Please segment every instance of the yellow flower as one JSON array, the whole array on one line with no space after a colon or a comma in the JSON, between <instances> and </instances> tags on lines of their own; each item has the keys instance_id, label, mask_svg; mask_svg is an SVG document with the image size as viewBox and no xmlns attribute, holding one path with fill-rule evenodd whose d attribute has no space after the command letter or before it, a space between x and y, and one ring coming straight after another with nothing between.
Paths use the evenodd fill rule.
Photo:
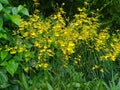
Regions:
<instances>
[{"instance_id":1,"label":"yellow flower","mask_svg":"<svg viewBox=\"0 0 120 90\"><path fill-rule=\"evenodd\" d=\"M20 31L25 29L22 27L19 28Z\"/></svg>"},{"instance_id":2,"label":"yellow flower","mask_svg":"<svg viewBox=\"0 0 120 90\"><path fill-rule=\"evenodd\" d=\"M39 67L42 67L43 65L44 64L39 64Z\"/></svg>"},{"instance_id":3,"label":"yellow flower","mask_svg":"<svg viewBox=\"0 0 120 90\"><path fill-rule=\"evenodd\" d=\"M99 67L100 66L96 65L92 67L92 70L98 69Z\"/></svg>"},{"instance_id":4,"label":"yellow flower","mask_svg":"<svg viewBox=\"0 0 120 90\"><path fill-rule=\"evenodd\" d=\"M76 8L79 10L77 11L82 11L82 9L80 8Z\"/></svg>"},{"instance_id":5,"label":"yellow flower","mask_svg":"<svg viewBox=\"0 0 120 90\"><path fill-rule=\"evenodd\" d=\"M16 54L16 50L12 50L11 52L10 50L10 54Z\"/></svg>"},{"instance_id":6,"label":"yellow flower","mask_svg":"<svg viewBox=\"0 0 120 90\"><path fill-rule=\"evenodd\" d=\"M35 41L34 46L39 47L40 45L37 41L36 43Z\"/></svg>"},{"instance_id":7,"label":"yellow flower","mask_svg":"<svg viewBox=\"0 0 120 90\"><path fill-rule=\"evenodd\" d=\"M47 68L48 66L48 64L46 63L42 65L44 66L42 67Z\"/></svg>"},{"instance_id":8,"label":"yellow flower","mask_svg":"<svg viewBox=\"0 0 120 90\"><path fill-rule=\"evenodd\" d=\"M31 55L29 54L25 54L25 57L29 57Z\"/></svg>"},{"instance_id":9,"label":"yellow flower","mask_svg":"<svg viewBox=\"0 0 120 90\"><path fill-rule=\"evenodd\" d=\"M65 57L65 60L69 60L69 56L67 54Z\"/></svg>"},{"instance_id":10,"label":"yellow flower","mask_svg":"<svg viewBox=\"0 0 120 90\"><path fill-rule=\"evenodd\" d=\"M23 52L24 50L23 46L22 48L21 46L18 50L19 53Z\"/></svg>"},{"instance_id":11,"label":"yellow flower","mask_svg":"<svg viewBox=\"0 0 120 90\"><path fill-rule=\"evenodd\" d=\"M103 74L104 70L103 67L102 69L101 67L100 72L102 72Z\"/></svg>"},{"instance_id":12,"label":"yellow flower","mask_svg":"<svg viewBox=\"0 0 120 90\"><path fill-rule=\"evenodd\" d=\"M96 69L94 68L96 67L92 67L92 70Z\"/></svg>"},{"instance_id":13,"label":"yellow flower","mask_svg":"<svg viewBox=\"0 0 120 90\"><path fill-rule=\"evenodd\" d=\"M70 46L72 47L76 45L71 41L69 43L69 47Z\"/></svg>"},{"instance_id":14,"label":"yellow flower","mask_svg":"<svg viewBox=\"0 0 120 90\"><path fill-rule=\"evenodd\" d=\"M47 48L46 44L44 47L45 51Z\"/></svg>"},{"instance_id":15,"label":"yellow flower","mask_svg":"<svg viewBox=\"0 0 120 90\"><path fill-rule=\"evenodd\" d=\"M88 2L84 2L85 6L86 5L90 4Z\"/></svg>"},{"instance_id":16,"label":"yellow flower","mask_svg":"<svg viewBox=\"0 0 120 90\"><path fill-rule=\"evenodd\" d=\"M13 48L11 48L7 45L5 45L6 51L9 51Z\"/></svg>"},{"instance_id":17,"label":"yellow flower","mask_svg":"<svg viewBox=\"0 0 120 90\"><path fill-rule=\"evenodd\" d=\"M14 49L17 49L19 47L15 46Z\"/></svg>"},{"instance_id":18,"label":"yellow flower","mask_svg":"<svg viewBox=\"0 0 120 90\"><path fill-rule=\"evenodd\" d=\"M36 35L36 33L35 32L31 32L31 36L34 38Z\"/></svg>"},{"instance_id":19,"label":"yellow flower","mask_svg":"<svg viewBox=\"0 0 120 90\"><path fill-rule=\"evenodd\" d=\"M76 64L79 62L75 61L73 62Z\"/></svg>"},{"instance_id":20,"label":"yellow flower","mask_svg":"<svg viewBox=\"0 0 120 90\"><path fill-rule=\"evenodd\" d=\"M23 34L23 37L27 37L29 34L30 33L26 32Z\"/></svg>"},{"instance_id":21,"label":"yellow flower","mask_svg":"<svg viewBox=\"0 0 120 90\"><path fill-rule=\"evenodd\" d=\"M39 0L34 0L32 1L37 2Z\"/></svg>"},{"instance_id":22,"label":"yellow flower","mask_svg":"<svg viewBox=\"0 0 120 90\"><path fill-rule=\"evenodd\" d=\"M64 55L65 54L68 52L64 49L62 49Z\"/></svg>"},{"instance_id":23,"label":"yellow flower","mask_svg":"<svg viewBox=\"0 0 120 90\"><path fill-rule=\"evenodd\" d=\"M113 54L111 57L112 62L113 60L114 62L116 58Z\"/></svg>"},{"instance_id":24,"label":"yellow flower","mask_svg":"<svg viewBox=\"0 0 120 90\"><path fill-rule=\"evenodd\" d=\"M69 53L74 53L74 51L72 47L68 47L67 49Z\"/></svg>"},{"instance_id":25,"label":"yellow flower","mask_svg":"<svg viewBox=\"0 0 120 90\"><path fill-rule=\"evenodd\" d=\"M63 41L58 42L60 43L60 45L64 47L65 46L65 42Z\"/></svg>"},{"instance_id":26,"label":"yellow flower","mask_svg":"<svg viewBox=\"0 0 120 90\"><path fill-rule=\"evenodd\" d=\"M56 32L55 35L57 38L59 35L59 33Z\"/></svg>"},{"instance_id":27,"label":"yellow flower","mask_svg":"<svg viewBox=\"0 0 120 90\"><path fill-rule=\"evenodd\" d=\"M100 67L97 65L95 65L96 70L98 68Z\"/></svg>"}]
</instances>

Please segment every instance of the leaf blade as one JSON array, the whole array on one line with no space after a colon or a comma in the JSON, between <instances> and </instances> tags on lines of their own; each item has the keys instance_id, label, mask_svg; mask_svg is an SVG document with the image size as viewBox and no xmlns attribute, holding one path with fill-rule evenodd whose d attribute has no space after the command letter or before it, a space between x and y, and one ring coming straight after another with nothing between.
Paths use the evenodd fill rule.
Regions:
<instances>
[{"instance_id":1,"label":"leaf blade","mask_svg":"<svg viewBox=\"0 0 120 90\"><path fill-rule=\"evenodd\" d=\"M2 54L0 55L2 60L3 60L7 57L8 53L8 52L4 50L0 53Z\"/></svg>"},{"instance_id":2,"label":"leaf blade","mask_svg":"<svg viewBox=\"0 0 120 90\"><path fill-rule=\"evenodd\" d=\"M0 2L0 12L3 8L3 6Z\"/></svg>"},{"instance_id":3,"label":"leaf blade","mask_svg":"<svg viewBox=\"0 0 120 90\"><path fill-rule=\"evenodd\" d=\"M7 65L6 68L9 73L13 76L16 71L18 67L18 63L16 63L14 59L12 60L10 60Z\"/></svg>"},{"instance_id":4,"label":"leaf blade","mask_svg":"<svg viewBox=\"0 0 120 90\"><path fill-rule=\"evenodd\" d=\"M20 15L16 14L15 15L11 15L11 21L15 24L19 26L20 25L20 21L21 19Z\"/></svg>"},{"instance_id":5,"label":"leaf blade","mask_svg":"<svg viewBox=\"0 0 120 90\"><path fill-rule=\"evenodd\" d=\"M4 4L9 4L8 0L0 0L1 3Z\"/></svg>"}]
</instances>

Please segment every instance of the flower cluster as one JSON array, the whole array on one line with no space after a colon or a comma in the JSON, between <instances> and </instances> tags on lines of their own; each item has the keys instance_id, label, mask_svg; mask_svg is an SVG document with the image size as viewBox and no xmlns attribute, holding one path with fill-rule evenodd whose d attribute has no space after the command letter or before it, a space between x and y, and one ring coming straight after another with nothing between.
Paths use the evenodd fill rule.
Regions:
<instances>
[{"instance_id":1,"label":"flower cluster","mask_svg":"<svg viewBox=\"0 0 120 90\"><path fill-rule=\"evenodd\" d=\"M99 67L98 65L94 65L92 68L92 70L97 70L97 69L101 72L103 73L104 71L104 69Z\"/></svg>"},{"instance_id":2,"label":"flower cluster","mask_svg":"<svg viewBox=\"0 0 120 90\"><path fill-rule=\"evenodd\" d=\"M68 21L71 23L67 24L66 25L65 19L67 18L63 18L63 16L65 13L61 7L59 12L53 16L51 16L43 20L40 19L36 14L30 15L29 19L28 21L22 20L19 29L13 32L13 36L15 37L15 42L16 42L14 47L10 47L6 45L6 50L10 51L10 54L23 53L23 57L22 58L27 62L33 60L34 60L38 63L35 64L36 69L37 68L41 67L45 68L49 67L49 64L52 59L53 63L55 61L60 61L66 65L66 64L69 60L70 59L72 54L74 53L78 54L79 57L78 58L74 58L74 63L77 64L80 60L81 62L82 56L78 53L76 53L76 49L80 49L76 47L78 47L83 43L88 46L90 51L95 51L99 53L100 52L102 51L106 54L102 54L100 57L102 61L105 57L105 59L109 59L113 61L116 59L120 52L120 48L119 43L120 45L119 39L120 37L114 35L112 36L109 35L109 28L105 28L104 30L99 31L98 27L100 27L100 23L96 22L98 21L97 17L91 17L87 16L85 8L81 9L79 8L80 13L75 15L73 21ZM35 2L37 1L35 0L34 0ZM100 71L103 72L103 70Z\"/></svg>"},{"instance_id":3,"label":"flower cluster","mask_svg":"<svg viewBox=\"0 0 120 90\"><path fill-rule=\"evenodd\" d=\"M100 57L102 61L103 60L108 60L115 61L118 56L119 56L120 52L120 36L118 35L114 35L110 37L112 38L108 39L110 40L107 46L109 46L105 48L105 52L108 52L106 54ZM119 32L117 33L119 34Z\"/></svg>"}]
</instances>

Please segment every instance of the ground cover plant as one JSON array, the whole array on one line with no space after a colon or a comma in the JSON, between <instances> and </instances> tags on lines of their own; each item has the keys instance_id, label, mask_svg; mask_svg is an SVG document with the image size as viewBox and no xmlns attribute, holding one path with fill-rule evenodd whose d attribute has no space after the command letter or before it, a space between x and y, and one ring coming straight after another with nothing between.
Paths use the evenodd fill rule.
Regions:
<instances>
[{"instance_id":1,"label":"ground cover plant","mask_svg":"<svg viewBox=\"0 0 120 90\"><path fill-rule=\"evenodd\" d=\"M89 12L86 6L77 9L78 13L74 15L72 20L66 17L66 13L63 9L65 2L57 10L57 12L45 18L40 15L40 11L38 6L39 4L38 0L33 0L34 8L33 14L29 15L27 8L23 5L16 7L11 6L7 0L1 0L0 3L0 35L0 89L7 90L119 90L120 86L120 72L119 74L120 69L119 64L120 66L120 31L116 29L116 32L111 33L111 27L107 26L103 28L103 24L100 20L101 15L98 10L93 11ZM88 2L83 2L86 4L88 5Z\"/></svg>"}]
</instances>

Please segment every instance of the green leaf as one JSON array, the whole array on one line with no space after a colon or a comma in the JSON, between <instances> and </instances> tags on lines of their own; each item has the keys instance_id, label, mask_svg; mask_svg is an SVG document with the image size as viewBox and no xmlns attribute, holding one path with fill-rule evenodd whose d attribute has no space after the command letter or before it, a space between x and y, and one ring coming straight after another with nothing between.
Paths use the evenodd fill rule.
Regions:
<instances>
[{"instance_id":1,"label":"green leaf","mask_svg":"<svg viewBox=\"0 0 120 90\"><path fill-rule=\"evenodd\" d=\"M2 84L8 81L7 75L4 73L0 71L0 84Z\"/></svg>"},{"instance_id":2,"label":"green leaf","mask_svg":"<svg viewBox=\"0 0 120 90\"><path fill-rule=\"evenodd\" d=\"M16 63L14 59L12 60L10 60L7 65L6 68L9 73L13 76L16 71L18 67L18 63Z\"/></svg>"},{"instance_id":3,"label":"green leaf","mask_svg":"<svg viewBox=\"0 0 120 90\"><path fill-rule=\"evenodd\" d=\"M97 86L96 90L108 90L108 88L106 84L102 81L99 81L97 85Z\"/></svg>"},{"instance_id":4,"label":"green leaf","mask_svg":"<svg viewBox=\"0 0 120 90\"><path fill-rule=\"evenodd\" d=\"M5 8L3 10L5 14L9 14L8 13L10 14L12 10L13 7L9 7L11 6L7 7L3 7Z\"/></svg>"},{"instance_id":5,"label":"green leaf","mask_svg":"<svg viewBox=\"0 0 120 90\"><path fill-rule=\"evenodd\" d=\"M17 11L21 11L24 7L23 5L19 5L17 9L19 10Z\"/></svg>"},{"instance_id":6,"label":"green leaf","mask_svg":"<svg viewBox=\"0 0 120 90\"><path fill-rule=\"evenodd\" d=\"M3 8L3 7L1 3L0 4L0 12Z\"/></svg>"},{"instance_id":7,"label":"green leaf","mask_svg":"<svg viewBox=\"0 0 120 90\"><path fill-rule=\"evenodd\" d=\"M27 90L28 89L28 85L27 80L24 73L22 73L22 82L25 90Z\"/></svg>"},{"instance_id":8,"label":"green leaf","mask_svg":"<svg viewBox=\"0 0 120 90\"><path fill-rule=\"evenodd\" d=\"M9 4L8 0L0 0L1 3L5 4Z\"/></svg>"},{"instance_id":9,"label":"green leaf","mask_svg":"<svg viewBox=\"0 0 120 90\"><path fill-rule=\"evenodd\" d=\"M1 63L0 66L7 66L8 62L7 64L7 61L5 61Z\"/></svg>"},{"instance_id":10,"label":"green leaf","mask_svg":"<svg viewBox=\"0 0 120 90\"><path fill-rule=\"evenodd\" d=\"M0 88L4 88L7 87L7 83L8 79L7 75L1 71L0 72Z\"/></svg>"},{"instance_id":11,"label":"green leaf","mask_svg":"<svg viewBox=\"0 0 120 90\"><path fill-rule=\"evenodd\" d=\"M0 38L2 38L7 39L7 35L2 33L0 33Z\"/></svg>"},{"instance_id":12,"label":"green leaf","mask_svg":"<svg viewBox=\"0 0 120 90\"><path fill-rule=\"evenodd\" d=\"M3 19L4 18L0 17L0 28L4 27L3 26Z\"/></svg>"},{"instance_id":13,"label":"green leaf","mask_svg":"<svg viewBox=\"0 0 120 90\"><path fill-rule=\"evenodd\" d=\"M4 50L5 51L1 51L1 59L3 60L7 57L8 53L8 52Z\"/></svg>"},{"instance_id":14,"label":"green leaf","mask_svg":"<svg viewBox=\"0 0 120 90\"><path fill-rule=\"evenodd\" d=\"M18 13L18 11L16 7L13 7L12 10L13 15Z\"/></svg>"},{"instance_id":15,"label":"green leaf","mask_svg":"<svg viewBox=\"0 0 120 90\"><path fill-rule=\"evenodd\" d=\"M118 90L120 87L120 78L117 84Z\"/></svg>"},{"instance_id":16,"label":"green leaf","mask_svg":"<svg viewBox=\"0 0 120 90\"><path fill-rule=\"evenodd\" d=\"M26 9L28 8L23 7L25 6L19 5L18 8L18 12L28 16L29 14L28 10Z\"/></svg>"},{"instance_id":17,"label":"green leaf","mask_svg":"<svg viewBox=\"0 0 120 90\"><path fill-rule=\"evenodd\" d=\"M32 79L33 83L32 81L32 86L29 87L29 90L36 90L34 89L38 86L37 85L39 86L40 82L39 81L40 76L36 76Z\"/></svg>"},{"instance_id":18,"label":"green leaf","mask_svg":"<svg viewBox=\"0 0 120 90\"><path fill-rule=\"evenodd\" d=\"M80 83L75 83L75 87L78 88L80 87Z\"/></svg>"},{"instance_id":19,"label":"green leaf","mask_svg":"<svg viewBox=\"0 0 120 90\"><path fill-rule=\"evenodd\" d=\"M19 80L13 80L22 87L23 87L23 83Z\"/></svg>"},{"instance_id":20,"label":"green leaf","mask_svg":"<svg viewBox=\"0 0 120 90\"><path fill-rule=\"evenodd\" d=\"M47 84L48 90L53 90L52 86L48 83Z\"/></svg>"},{"instance_id":21,"label":"green leaf","mask_svg":"<svg viewBox=\"0 0 120 90\"><path fill-rule=\"evenodd\" d=\"M15 24L19 26L20 25L20 21L21 19L20 15L16 14L15 15L11 15L11 21Z\"/></svg>"},{"instance_id":22,"label":"green leaf","mask_svg":"<svg viewBox=\"0 0 120 90\"><path fill-rule=\"evenodd\" d=\"M21 13L25 15L29 16L29 14L27 8L25 8L21 10Z\"/></svg>"},{"instance_id":23,"label":"green leaf","mask_svg":"<svg viewBox=\"0 0 120 90\"><path fill-rule=\"evenodd\" d=\"M5 13L3 16L4 20L7 21L11 19L11 15L9 13Z\"/></svg>"}]
</instances>

